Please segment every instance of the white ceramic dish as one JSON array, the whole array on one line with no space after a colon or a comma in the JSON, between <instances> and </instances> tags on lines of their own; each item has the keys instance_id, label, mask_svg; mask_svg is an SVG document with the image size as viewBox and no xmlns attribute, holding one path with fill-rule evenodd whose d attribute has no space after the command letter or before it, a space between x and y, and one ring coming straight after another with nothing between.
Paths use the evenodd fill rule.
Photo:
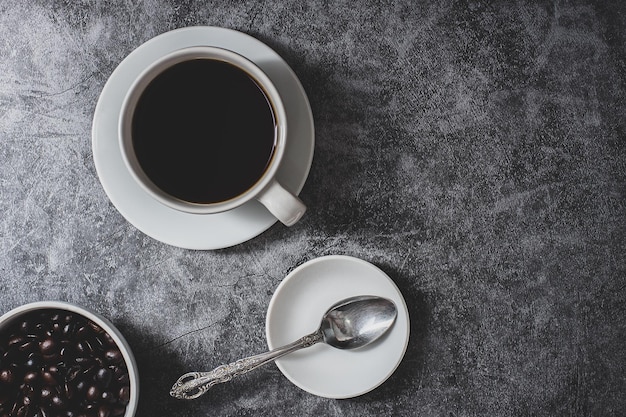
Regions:
<instances>
[{"instance_id":1,"label":"white ceramic dish","mask_svg":"<svg viewBox=\"0 0 626 417\"><path fill-rule=\"evenodd\" d=\"M124 97L138 75L152 63L175 50L195 46L214 46L230 50L246 57L262 69L272 81L281 95L287 114L290 136L281 165L276 178L287 189L297 195L304 185L311 165L314 147L314 130L312 114L306 94L295 74L280 56L265 44L246 34L228 29L213 27L189 27L168 32L158 36L141 45L119 64L105 85L96 106L92 129L92 141L94 160L99 178L108 197L120 213L138 229L155 239L171 245L189 249L217 249L232 246L246 241L260 234L277 221L258 201L251 201L235 209L222 213L201 215L182 212L161 204L138 185L125 165L119 146L118 122Z\"/></svg>"},{"instance_id":2,"label":"white ceramic dish","mask_svg":"<svg viewBox=\"0 0 626 417\"><path fill-rule=\"evenodd\" d=\"M286 377L297 386L315 395L330 398L349 398L364 394L376 388L391 376L404 356L409 341L409 316L405 301L394 282L379 268L363 260L346 256L327 256L312 260L298 267L286 277L278 287L269 305L266 322L266 335L270 349L289 343L318 328L322 316L329 307L339 300L356 295L378 295L394 300L398 309L397 320L389 333L380 340L364 348L350 351L337 349L321 344L290 354L276 361L277 366Z\"/></svg>"},{"instance_id":3,"label":"white ceramic dish","mask_svg":"<svg viewBox=\"0 0 626 417\"><path fill-rule=\"evenodd\" d=\"M42 301L23 305L11 310L0 317L0 329L11 324L14 320L18 320L23 314L38 310L55 309L67 311L80 315L94 322L110 335L121 352L128 370L130 387L130 399L125 412L124 417L134 417L137 408L139 395L139 378L137 365L129 345L123 336L111 322L97 313L86 308L66 302L54 301Z\"/></svg>"}]
</instances>

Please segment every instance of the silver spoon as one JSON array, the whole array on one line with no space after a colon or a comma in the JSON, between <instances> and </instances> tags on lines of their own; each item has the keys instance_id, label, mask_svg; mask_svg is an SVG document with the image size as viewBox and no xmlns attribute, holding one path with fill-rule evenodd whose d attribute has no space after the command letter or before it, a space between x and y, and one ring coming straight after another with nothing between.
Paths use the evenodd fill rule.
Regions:
<instances>
[{"instance_id":1,"label":"silver spoon","mask_svg":"<svg viewBox=\"0 0 626 417\"><path fill-rule=\"evenodd\" d=\"M207 392L213 385L229 381L234 377L248 372L276 359L300 349L309 347L319 342L323 342L333 347L341 349L356 349L370 344L385 334L395 321L397 314L396 305L390 300L375 296L358 296L345 299L331 306L322 319L319 329L312 333L303 337L292 343L265 353L245 358L229 364L220 366L209 372L190 372L180 377L172 387L170 391L170 396L181 399L192 399L197 398Z\"/></svg>"}]
</instances>

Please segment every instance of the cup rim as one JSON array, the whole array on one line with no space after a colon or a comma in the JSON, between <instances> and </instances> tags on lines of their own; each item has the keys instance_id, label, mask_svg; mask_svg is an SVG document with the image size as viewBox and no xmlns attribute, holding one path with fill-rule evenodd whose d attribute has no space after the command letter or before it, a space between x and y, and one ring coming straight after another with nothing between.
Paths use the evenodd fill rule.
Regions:
<instances>
[{"instance_id":1,"label":"cup rim","mask_svg":"<svg viewBox=\"0 0 626 417\"><path fill-rule=\"evenodd\" d=\"M39 301L25 304L12 309L0 316L0 330L6 325L17 319L22 315L36 310L55 309L68 311L80 315L97 324L110 335L117 345L121 352L128 370L130 390L130 398L125 410L124 417L133 417L137 410L139 395L139 377L137 364L129 344L119 330L106 318L100 314L88 308L77 305L69 302L59 301Z\"/></svg>"},{"instance_id":2,"label":"cup rim","mask_svg":"<svg viewBox=\"0 0 626 417\"><path fill-rule=\"evenodd\" d=\"M139 185L155 199L165 205L180 211L196 214L212 214L230 210L242 205L253 199L264 191L274 181L285 152L287 133L286 111L280 93L266 73L252 61L240 54L224 48L213 46L193 46L176 50L158 59L145 68L132 83L123 100L118 123L118 135L119 145L123 161L131 175ZM142 169L135 155L132 144L131 131L132 120L134 115L134 108L149 83L166 69L174 65L192 59L211 59L226 62L240 69L253 79L266 96L273 112L276 129L274 150L266 169L260 178L249 188L245 192L227 200L213 203L200 203L183 200L169 194L162 190L152 182Z\"/></svg>"}]
</instances>

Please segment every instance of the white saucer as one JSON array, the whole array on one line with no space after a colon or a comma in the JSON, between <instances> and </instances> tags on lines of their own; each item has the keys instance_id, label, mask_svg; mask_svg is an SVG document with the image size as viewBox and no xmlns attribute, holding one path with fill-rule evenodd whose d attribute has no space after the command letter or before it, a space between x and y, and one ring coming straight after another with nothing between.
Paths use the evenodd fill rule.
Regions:
<instances>
[{"instance_id":1,"label":"white saucer","mask_svg":"<svg viewBox=\"0 0 626 417\"><path fill-rule=\"evenodd\" d=\"M269 228L276 220L259 202L253 201L231 211L209 215L197 215L181 212L160 204L143 190L134 180L123 161L118 142L118 120L124 96L135 79L150 63L175 50L193 46L216 46L239 53L257 64L269 77L278 89L285 105L290 134L283 163L277 175L279 182L290 191L299 193L304 185L312 162L314 143L314 130L312 114L306 94L295 74L282 58L269 47L251 36L232 30L214 27L189 27L168 32L158 36L141 45L119 64L105 85L96 106L92 129L92 142L94 159L97 173L105 191L115 207L135 227L155 239L174 246L191 249L218 249L238 244L253 238Z\"/></svg>"},{"instance_id":2,"label":"white saucer","mask_svg":"<svg viewBox=\"0 0 626 417\"><path fill-rule=\"evenodd\" d=\"M395 284L383 271L368 262L348 256L327 256L312 260L298 267L283 280L272 297L268 310L266 322L266 335L270 349L290 343L318 328L323 315L331 305L345 298L358 295L377 295L393 300L398 310L398 315L394 326L383 338L364 348L355 350L340 350L324 344L318 344L306 349L295 352L276 361L277 366L286 377L297 386L315 395L330 398L349 398L364 394L376 388L391 376L404 356L409 341L409 316L405 301Z\"/></svg>"}]
</instances>

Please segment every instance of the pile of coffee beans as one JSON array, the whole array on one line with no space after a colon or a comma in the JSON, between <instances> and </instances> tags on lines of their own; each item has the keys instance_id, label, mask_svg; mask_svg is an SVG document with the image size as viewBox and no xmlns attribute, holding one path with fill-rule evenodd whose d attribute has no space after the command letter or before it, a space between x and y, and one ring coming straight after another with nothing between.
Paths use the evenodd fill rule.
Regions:
<instances>
[{"instance_id":1,"label":"pile of coffee beans","mask_svg":"<svg viewBox=\"0 0 626 417\"><path fill-rule=\"evenodd\" d=\"M47 309L28 312L0 332L0 417L114 417L123 416L130 398L129 373L120 350L109 334L92 321L78 314L56 309Z\"/></svg>"}]
</instances>

